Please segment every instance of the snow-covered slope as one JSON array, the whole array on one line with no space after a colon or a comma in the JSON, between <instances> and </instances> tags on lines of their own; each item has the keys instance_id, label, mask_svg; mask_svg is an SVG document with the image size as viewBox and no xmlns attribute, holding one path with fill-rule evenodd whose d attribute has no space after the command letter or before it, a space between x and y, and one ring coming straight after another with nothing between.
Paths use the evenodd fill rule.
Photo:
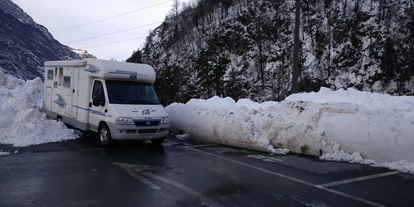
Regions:
<instances>
[{"instance_id":1,"label":"snow-covered slope","mask_svg":"<svg viewBox=\"0 0 414 207\"><path fill-rule=\"evenodd\" d=\"M399 97L358 91L353 89L334 91L323 87L318 93L306 93L290 95L286 100L279 103L273 102L256 103L246 99L242 99L237 102L230 98L220 98L216 97L206 100L193 99L185 104L175 103L166 107L172 122L172 130L186 134L191 138L228 145L273 153L285 153L289 151L294 153L318 156L322 159L354 162L385 166L404 171L414 173L414 152L412 148L414 144L414 97L405 96Z\"/></svg>"},{"instance_id":2,"label":"snow-covered slope","mask_svg":"<svg viewBox=\"0 0 414 207\"><path fill-rule=\"evenodd\" d=\"M179 15L172 14L157 28L150 32L143 50L146 60L156 68L159 79L156 84L156 91L170 101L186 102L191 98L208 98L216 95L222 97L229 96L236 100L240 98L250 98L258 101L271 100L282 100L290 94L293 50L293 35L295 19L295 1L289 0L274 1L268 0L205 0L187 4ZM313 1L302 1L300 37L301 41L299 91L318 91L321 86L334 89L355 87L359 90L397 95L414 95L414 19L412 1L384 1L374 0L370 1L358 0L334 1L315 0Z\"/></svg>"},{"instance_id":3,"label":"snow-covered slope","mask_svg":"<svg viewBox=\"0 0 414 207\"><path fill-rule=\"evenodd\" d=\"M59 141L77 138L77 136L72 130L68 129L62 122L57 122L54 120L48 120L45 115L41 111L43 104L43 83L39 77L33 80L25 81L6 74L0 71L0 144L8 144L19 147Z\"/></svg>"},{"instance_id":4,"label":"snow-covered slope","mask_svg":"<svg viewBox=\"0 0 414 207\"><path fill-rule=\"evenodd\" d=\"M19 7L10 0L0 0L0 65L5 73L10 74L23 79L32 79L38 77L43 77L43 65L45 60L60 60L64 57L78 58L79 57L66 46L61 44L56 40L52 36L45 27L34 22L32 18L28 15Z\"/></svg>"}]
</instances>

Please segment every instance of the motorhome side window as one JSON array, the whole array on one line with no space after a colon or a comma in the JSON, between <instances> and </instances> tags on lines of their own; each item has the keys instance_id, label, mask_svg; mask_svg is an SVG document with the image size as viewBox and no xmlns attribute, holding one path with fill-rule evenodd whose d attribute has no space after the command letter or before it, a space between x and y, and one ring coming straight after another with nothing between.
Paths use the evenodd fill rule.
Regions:
<instances>
[{"instance_id":1,"label":"motorhome side window","mask_svg":"<svg viewBox=\"0 0 414 207\"><path fill-rule=\"evenodd\" d=\"M63 81L63 68L59 68L59 77L58 82L59 80L59 86L62 85Z\"/></svg>"},{"instance_id":2,"label":"motorhome side window","mask_svg":"<svg viewBox=\"0 0 414 207\"><path fill-rule=\"evenodd\" d=\"M71 78L68 76L64 76L63 87L71 88L70 87Z\"/></svg>"},{"instance_id":3,"label":"motorhome side window","mask_svg":"<svg viewBox=\"0 0 414 207\"><path fill-rule=\"evenodd\" d=\"M95 81L94 84L92 96L93 101L94 100L99 100L104 101L105 99L103 85L101 81Z\"/></svg>"},{"instance_id":4,"label":"motorhome side window","mask_svg":"<svg viewBox=\"0 0 414 207\"><path fill-rule=\"evenodd\" d=\"M53 70L47 70L47 79L49 80L53 80Z\"/></svg>"}]
</instances>

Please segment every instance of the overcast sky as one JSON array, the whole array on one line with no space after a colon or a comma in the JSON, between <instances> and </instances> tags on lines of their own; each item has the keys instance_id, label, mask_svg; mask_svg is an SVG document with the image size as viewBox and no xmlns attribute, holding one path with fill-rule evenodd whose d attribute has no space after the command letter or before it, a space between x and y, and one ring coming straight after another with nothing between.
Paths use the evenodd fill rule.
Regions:
<instances>
[{"instance_id":1,"label":"overcast sky","mask_svg":"<svg viewBox=\"0 0 414 207\"><path fill-rule=\"evenodd\" d=\"M59 42L74 48L84 49L101 59L108 59L113 58L119 60L125 60L138 48L142 48L145 38L114 44L96 47L87 47L108 43L147 36L149 30L157 27L164 19L166 15L172 8L172 0L103 0L12 0L38 23L46 27ZM157 4L161 4L156 6L104 21L60 32L54 32L54 31L95 21L151 6ZM74 43L68 43L70 42L119 31L141 26L148 25L143 27L124 32ZM181 2L188 2L192 0L181 0Z\"/></svg>"}]
</instances>

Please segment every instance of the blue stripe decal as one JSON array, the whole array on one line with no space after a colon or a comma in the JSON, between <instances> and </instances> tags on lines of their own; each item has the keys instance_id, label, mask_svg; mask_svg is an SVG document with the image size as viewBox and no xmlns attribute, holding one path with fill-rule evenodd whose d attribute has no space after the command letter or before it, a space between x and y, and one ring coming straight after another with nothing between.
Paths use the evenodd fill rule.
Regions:
<instances>
[{"instance_id":1,"label":"blue stripe decal","mask_svg":"<svg viewBox=\"0 0 414 207\"><path fill-rule=\"evenodd\" d=\"M97 111L91 110L92 113L95 114L103 116L105 116L105 113Z\"/></svg>"},{"instance_id":2,"label":"blue stripe decal","mask_svg":"<svg viewBox=\"0 0 414 207\"><path fill-rule=\"evenodd\" d=\"M86 108L84 108L77 106L72 105L72 107L78 108L81 109L88 111L90 110Z\"/></svg>"},{"instance_id":3,"label":"blue stripe decal","mask_svg":"<svg viewBox=\"0 0 414 207\"><path fill-rule=\"evenodd\" d=\"M136 75L139 73L132 71L127 71L119 70L114 71L116 72L112 72L112 71L108 73L115 74L130 75Z\"/></svg>"},{"instance_id":4,"label":"blue stripe decal","mask_svg":"<svg viewBox=\"0 0 414 207\"><path fill-rule=\"evenodd\" d=\"M88 111L90 111L94 114L101 115L101 116L105 116L105 113L103 112L98 111L94 110L81 107L73 105L71 105L72 107L77 108ZM64 107L68 105L64 102L59 101L55 100L57 101L53 101L57 104L62 107Z\"/></svg>"},{"instance_id":5,"label":"blue stripe decal","mask_svg":"<svg viewBox=\"0 0 414 207\"><path fill-rule=\"evenodd\" d=\"M101 72L100 71L99 69L85 69L84 71L96 74L97 73Z\"/></svg>"},{"instance_id":6,"label":"blue stripe decal","mask_svg":"<svg viewBox=\"0 0 414 207\"><path fill-rule=\"evenodd\" d=\"M56 100L55 99L54 103L58 104L60 107L65 108L67 105L68 104L62 101Z\"/></svg>"}]
</instances>

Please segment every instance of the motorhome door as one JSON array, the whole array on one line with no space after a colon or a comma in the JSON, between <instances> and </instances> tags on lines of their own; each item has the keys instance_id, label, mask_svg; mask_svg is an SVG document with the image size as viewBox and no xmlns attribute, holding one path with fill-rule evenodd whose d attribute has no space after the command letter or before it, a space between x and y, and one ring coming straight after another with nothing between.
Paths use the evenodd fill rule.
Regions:
<instances>
[{"instance_id":1,"label":"motorhome door","mask_svg":"<svg viewBox=\"0 0 414 207\"><path fill-rule=\"evenodd\" d=\"M76 67L73 69L72 82L72 97L71 106L72 104L71 111L71 118L72 118L76 119L78 114L78 99L79 91L78 93L79 85L79 69L80 68Z\"/></svg>"},{"instance_id":2,"label":"motorhome door","mask_svg":"<svg viewBox=\"0 0 414 207\"><path fill-rule=\"evenodd\" d=\"M104 87L102 81L98 80L95 80L93 86L90 98L90 102L89 119L90 128L95 131L97 131L99 126L100 121L104 119L105 115L104 111L104 107L106 104Z\"/></svg>"}]
</instances>

